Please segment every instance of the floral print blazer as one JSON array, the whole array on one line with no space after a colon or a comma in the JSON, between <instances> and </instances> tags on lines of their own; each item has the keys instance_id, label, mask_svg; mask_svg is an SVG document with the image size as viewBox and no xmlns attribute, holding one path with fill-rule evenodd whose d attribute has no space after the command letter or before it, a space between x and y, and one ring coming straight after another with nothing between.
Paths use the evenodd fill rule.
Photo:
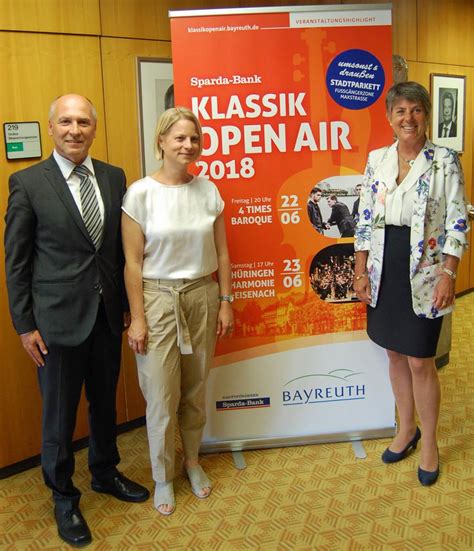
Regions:
<instances>
[{"instance_id":1,"label":"floral print blazer","mask_svg":"<svg viewBox=\"0 0 474 551\"><path fill-rule=\"evenodd\" d=\"M452 255L460 258L467 245L467 212L464 194L464 182L462 169L456 152L448 148L437 146L427 140L406 177L411 185L416 186L416 193L411 221L410 254L410 274L413 308L418 317L435 318L453 311L452 305L438 311L433 305L433 295L440 273L439 269L444 259L443 255ZM396 186L396 178L398 174L398 141L393 145L372 151L369 155L362 187L359 210L359 219L355 236L355 251L368 251L367 267L371 288L371 306L376 307L382 271L385 230L385 198L387 191Z\"/></svg>"}]
</instances>

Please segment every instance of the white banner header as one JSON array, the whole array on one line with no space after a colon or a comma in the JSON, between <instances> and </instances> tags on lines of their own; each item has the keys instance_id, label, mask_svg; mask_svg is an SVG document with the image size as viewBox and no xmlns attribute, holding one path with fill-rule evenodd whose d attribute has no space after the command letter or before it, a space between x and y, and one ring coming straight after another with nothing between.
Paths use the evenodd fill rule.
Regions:
<instances>
[{"instance_id":1,"label":"white banner header","mask_svg":"<svg viewBox=\"0 0 474 551\"><path fill-rule=\"evenodd\" d=\"M391 10L353 10L341 11L318 12L290 12L290 28L318 27L381 26L391 25Z\"/></svg>"}]
</instances>

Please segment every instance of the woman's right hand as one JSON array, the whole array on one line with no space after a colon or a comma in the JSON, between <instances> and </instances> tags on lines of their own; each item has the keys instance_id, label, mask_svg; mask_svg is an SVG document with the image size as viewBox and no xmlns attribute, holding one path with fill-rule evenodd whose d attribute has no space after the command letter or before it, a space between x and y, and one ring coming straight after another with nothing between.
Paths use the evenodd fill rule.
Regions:
<instances>
[{"instance_id":1,"label":"woman's right hand","mask_svg":"<svg viewBox=\"0 0 474 551\"><path fill-rule=\"evenodd\" d=\"M370 281L368 275L364 273L363 277L354 277L353 288L357 296L360 301L366 304L371 304L371 290Z\"/></svg>"},{"instance_id":2,"label":"woman's right hand","mask_svg":"<svg viewBox=\"0 0 474 551\"><path fill-rule=\"evenodd\" d=\"M128 343L130 347L134 352L142 355L146 354L148 335L148 329L145 320L137 319L132 319L128 331Z\"/></svg>"}]
</instances>

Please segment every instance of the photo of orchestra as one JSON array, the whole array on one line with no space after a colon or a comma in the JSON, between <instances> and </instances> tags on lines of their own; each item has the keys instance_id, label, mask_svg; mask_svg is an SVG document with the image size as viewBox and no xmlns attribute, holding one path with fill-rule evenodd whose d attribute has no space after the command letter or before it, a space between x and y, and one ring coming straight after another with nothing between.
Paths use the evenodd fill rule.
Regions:
<instances>
[{"instance_id":1,"label":"photo of orchestra","mask_svg":"<svg viewBox=\"0 0 474 551\"><path fill-rule=\"evenodd\" d=\"M315 255L311 264L310 271L310 279L311 287L321 300L329 302L350 302L358 300L352 287L355 257L354 256L354 248L352 244L339 244L327 247Z\"/></svg>"}]
</instances>

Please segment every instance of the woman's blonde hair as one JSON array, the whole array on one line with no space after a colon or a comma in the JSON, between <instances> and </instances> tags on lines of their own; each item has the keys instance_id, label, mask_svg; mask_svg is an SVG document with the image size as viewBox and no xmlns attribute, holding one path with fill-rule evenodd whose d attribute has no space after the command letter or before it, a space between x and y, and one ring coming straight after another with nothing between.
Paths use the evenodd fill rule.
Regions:
<instances>
[{"instance_id":1,"label":"woman's blonde hair","mask_svg":"<svg viewBox=\"0 0 474 551\"><path fill-rule=\"evenodd\" d=\"M199 136L199 155L202 151L202 143L203 139L201 126L198 119L190 109L183 107L175 107L168 109L161 114L157 122L154 140L154 152L157 160L163 160L163 152L159 142L159 138L167 134L173 125L180 120L188 120L194 123L197 132Z\"/></svg>"}]
</instances>

